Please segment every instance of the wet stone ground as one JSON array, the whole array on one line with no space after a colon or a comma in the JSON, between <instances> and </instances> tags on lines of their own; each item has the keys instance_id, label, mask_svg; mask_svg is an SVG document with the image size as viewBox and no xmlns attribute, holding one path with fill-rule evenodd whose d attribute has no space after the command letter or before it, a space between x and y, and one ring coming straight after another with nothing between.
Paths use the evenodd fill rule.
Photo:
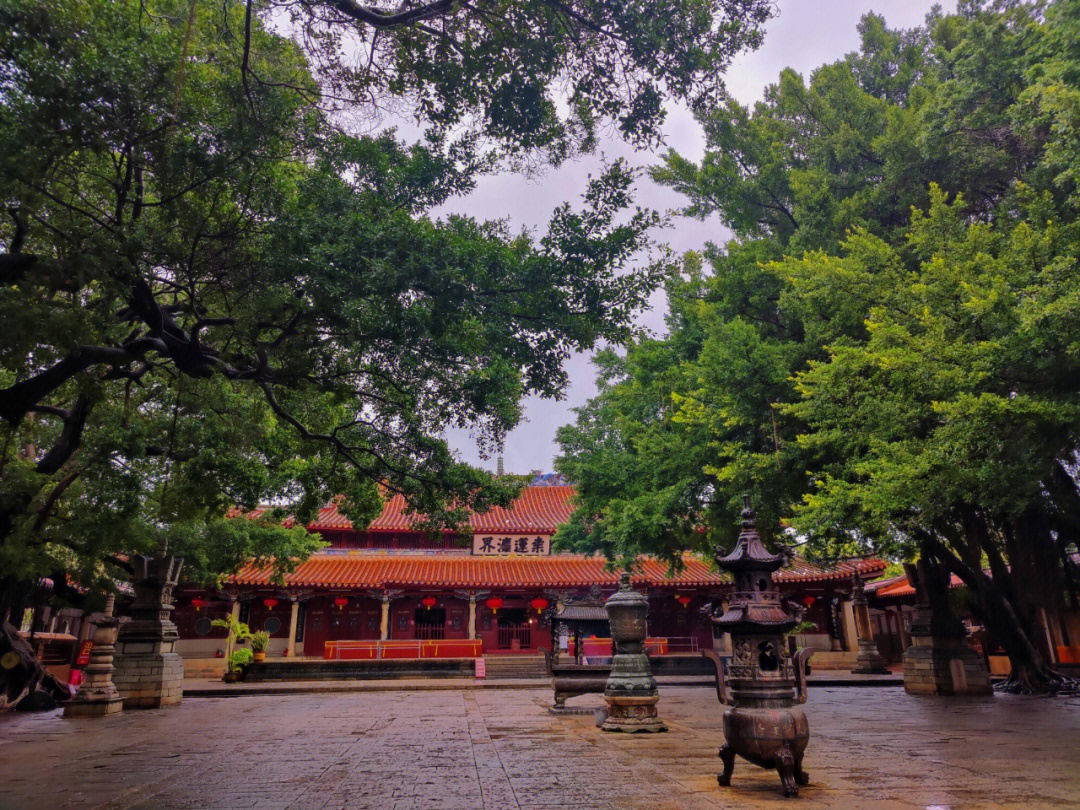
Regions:
<instances>
[{"instance_id":1,"label":"wet stone ground","mask_svg":"<svg viewBox=\"0 0 1080 810\"><path fill-rule=\"evenodd\" d=\"M681 810L772 807L825 808L1080 808L1080 701L1006 697L983 699L908 698L900 688L814 688L806 708L813 734L805 762L812 781L798 800L783 800L776 775L737 761L732 788L716 787L721 715L713 691L703 688L665 688L658 708L672 730L665 735L612 735L597 730L591 716L552 717L545 712L551 693L540 690L413 692L191 699L172 709L128 713L105 719L66 720L57 713L0 716L0 806L1 810L210 808L284 810L570 810Z\"/></svg>"}]
</instances>

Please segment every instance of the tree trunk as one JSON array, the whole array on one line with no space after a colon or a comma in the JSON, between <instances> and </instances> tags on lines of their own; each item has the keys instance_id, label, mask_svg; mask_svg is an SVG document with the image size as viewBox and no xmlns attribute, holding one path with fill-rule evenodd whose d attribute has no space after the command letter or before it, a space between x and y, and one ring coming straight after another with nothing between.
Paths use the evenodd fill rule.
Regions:
<instances>
[{"instance_id":1,"label":"tree trunk","mask_svg":"<svg viewBox=\"0 0 1080 810\"><path fill-rule=\"evenodd\" d=\"M1061 675L1048 666L1043 657L1031 640L1031 627L1026 627L1007 596L1011 584L1000 576L991 579L983 571L969 567L951 550L935 538L930 544L949 569L959 577L975 594L983 614L983 618L994 639L1001 643L1010 660L1011 672L1005 682L996 686L999 691L1016 694L1075 695L1080 693L1080 680Z\"/></svg>"},{"instance_id":2,"label":"tree trunk","mask_svg":"<svg viewBox=\"0 0 1080 810\"><path fill-rule=\"evenodd\" d=\"M1005 590L980 573L980 581L973 588L984 613L984 617L993 638L1001 643L1010 660L1011 672L1007 679L997 687L1001 692L1019 694L1080 694L1080 681L1060 675L1047 665L1042 654L1032 642L1030 635L1032 628L1026 627L1003 592Z\"/></svg>"}]
</instances>

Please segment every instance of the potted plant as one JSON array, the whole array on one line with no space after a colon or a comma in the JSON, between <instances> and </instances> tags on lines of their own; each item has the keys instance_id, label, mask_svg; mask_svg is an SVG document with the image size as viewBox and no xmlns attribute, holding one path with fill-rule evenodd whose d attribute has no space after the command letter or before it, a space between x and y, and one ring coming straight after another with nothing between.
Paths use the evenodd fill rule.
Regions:
<instances>
[{"instance_id":1,"label":"potted plant","mask_svg":"<svg viewBox=\"0 0 1080 810\"><path fill-rule=\"evenodd\" d=\"M235 652L245 652L248 657L252 655L250 650L235 650L236 646L250 639L251 635L248 625L240 621L230 614L226 618L213 620L212 626L226 629L225 651L226 669L223 680L228 683L236 682L242 678L243 672L236 658ZM249 657L247 663L251 662Z\"/></svg>"},{"instance_id":2,"label":"potted plant","mask_svg":"<svg viewBox=\"0 0 1080 810\"><path fill-rule=\"evenodd\" d=\"M266 650L270 640L270 634L265 631L259 631L251 634L251 651L253 655L253 660L256 664L265 661L266 654Z\"/></svg>"},{"instance_id":3,"label":"potted plant","mask_svg":"<svg viewBox=\"0 0 1080 810\"><path fill-rule=\"evenodd\" d=\"M253 652L247 648L241 648L234 651L230 658L230 662L234 676L234 681L244 680L254 656Z\"/></svg>"}]
</instances>

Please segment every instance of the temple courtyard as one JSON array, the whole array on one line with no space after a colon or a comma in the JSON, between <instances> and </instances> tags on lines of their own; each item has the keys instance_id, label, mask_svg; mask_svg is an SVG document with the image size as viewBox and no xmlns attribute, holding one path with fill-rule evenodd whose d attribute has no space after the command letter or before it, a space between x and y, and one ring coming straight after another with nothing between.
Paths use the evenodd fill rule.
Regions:
<instances>
[{"instance_id":1,"label":"temple courtyard","mask_svg":"<svg viewBox=\"0 0 1080 810\"><path fill-rule=\"evenodd\" d=\"M298 810L541 810L545 808L682 810L771 807L951 810L966 808L1077 808L1080 798L1080 701L999 696L992 698L915 698L894 687L814 687L806 707L813 733L805 764L812 780L796 801L781 798L777 775L738 761L731 788L716 787L717 748L722 743L721 712L712 689L697 687L662 688L659 708L671 731L658 736L601 733L591 715L553 717L548 714L549 690L398 691L186 699L179 707L94 719L64 720L59 712L0 716L0 809L98 808L121 810L172 808ZM587 696L572 703L600 706L599 697Z\"/></svg>"}]
</instances>

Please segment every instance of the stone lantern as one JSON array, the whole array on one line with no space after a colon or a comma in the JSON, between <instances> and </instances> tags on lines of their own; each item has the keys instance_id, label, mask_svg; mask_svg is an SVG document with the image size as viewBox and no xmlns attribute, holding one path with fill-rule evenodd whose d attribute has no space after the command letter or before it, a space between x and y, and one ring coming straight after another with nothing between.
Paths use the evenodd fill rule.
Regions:
<instances>
[{"instance_id":1,"label":"stone lantern","mask_svg":"<svg viewBox=\"0 0 1080 810\"><path fill-rule=\"evenodd\" d=\"M102 617L93 622L92 646L88 664L85 669L85 681L71 701L65 705L64 717L107 716L123 710L123 699L113 683L113 659L118 631L119 619L113 616L114 595L109 593Z\"/></svg>"},{"instance_id":2,"label":"stone lantern","mask_svg":"<svg viewBox=\"0 0 1080 810\"><path fill-rule=\"evenodd\" d=\"M717 777L720 786L729 786L736 755L764 768L777 768L785 796L798 796L798 786L809 782L801 763L810 736L805 712L797 706L806 700L805 660L810 651L802 651L792 658L788 653L785 635L799 622L782 603L772 573L786 563L785 555L768 553L758 534L748 495L744 496L746 504L742 513L742 529L733 552L724 556L718 546L715 561L732 574L735 590L724 614L712 621L719 631L731 633L733 655L726 679L721 659L711 650L709 656L717 666L717 686L720 702L728 706L724 714L725 743L718 752L725 770Z\"/></svg>"},{"instance_id":3,"label":"stone lantern","mask_svg":"<svg viewBox=\"0 0 1080 810\"><path fill-rule=\"evenodd\" d=\"M607 717L601 728L606 731L637 732L655 732L668 730L657 715L658 690L644 648L648 602L644 595L631 589L630 574L625 571L621 577L619 589L605 603L614 647L611 671L604 690L604 696L609 708Z\"/></svg>"}]
</instances>

